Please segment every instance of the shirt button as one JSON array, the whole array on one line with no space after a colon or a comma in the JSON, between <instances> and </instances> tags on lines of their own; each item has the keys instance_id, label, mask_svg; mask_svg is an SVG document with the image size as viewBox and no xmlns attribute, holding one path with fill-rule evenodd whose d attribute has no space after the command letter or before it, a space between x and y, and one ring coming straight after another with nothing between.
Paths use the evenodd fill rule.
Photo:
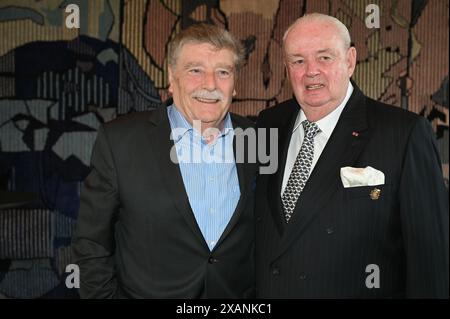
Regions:
<instances>
[{"instance_id":1,"label":"shirt button","mask_svg":"<svg viewBox=\"0 0 450 319\"><path fill-rule=\"evenodd\" d=\"M211 214L215 213L215 209L214 208L210 208L209 210Z\"/></svg>"}]
</instances>

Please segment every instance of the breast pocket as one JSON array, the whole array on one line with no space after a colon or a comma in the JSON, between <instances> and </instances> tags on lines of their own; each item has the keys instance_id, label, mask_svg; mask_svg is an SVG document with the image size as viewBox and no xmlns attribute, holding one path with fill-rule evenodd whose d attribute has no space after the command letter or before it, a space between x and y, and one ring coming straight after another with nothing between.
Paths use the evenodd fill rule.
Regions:
<instances>
[{"instance_id":1,"label":"breast pocket","mask_svg":"<svg viewBox=\"0 0 450 319\"><path fill-rule=\"evenodd\" d=\"M365 198L369 201L376 201L392 197L392 184L382 184L384 185L366 186L352 187L348 188L344 188L344 195L346 200L359 199Z\"/></svg>"},{"instance_id":2,"label":"breast pocket","mask_svg":"<svg viewBox=\"0 0 450 319\"><path fill-rule=\"evenodd\" d=\"M349 238L353 239L358 237L358 241L364 240L368 243L375 241L383 240L382 236L386 234L386 227L391 224L395 210L396 202L393 192L395 191L393 185L385 184L383 185L367 186L347 188L343 188L342 206L336 210L338 213L334 215L336 219L336 229L341 228L346 229Z\"/></svg>"}]
</instances>

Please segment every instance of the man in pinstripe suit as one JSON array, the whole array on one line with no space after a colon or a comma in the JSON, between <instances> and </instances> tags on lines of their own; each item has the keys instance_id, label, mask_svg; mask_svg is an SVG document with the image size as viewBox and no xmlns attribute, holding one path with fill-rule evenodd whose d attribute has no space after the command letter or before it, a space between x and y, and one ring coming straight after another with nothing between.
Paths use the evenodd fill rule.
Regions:
<instances>
[{"instance_id":1,"label":"man in pinstripe suit","mask_svg":"<svg viewBox=\"0 0 450 319\"><path fill-rule=\"evenodd\" d=\"M237 69L242 64L243 53L239 42L227 32L214 26L200 24L192 26L178 34L171 44L169 55L169 82L174 104L148 112L134 113L107 124L99 131L92 157L92 170L86 180L82 194L76 234L73 241L74 262L80 266L81 280L80 293L83 298L245 298L254 296L254 225L253 218L254 198L252 185L256 171L256 164L234 161L235 128L246 129L253 124L248 120L228 112L233 97Z\"/></svg>"},{"instance_id":2,"label":"man in pinstripe suit","mask_svg":"<svg viewBox=\"0 0 450 319\"><path fill-rule=\"evenodd\" d=\"M449 219L448 192L443 181L439 156L430 125L423 117L373 100L365 96L350 79L356 65L356 49L350 46L350 38L347 28L338 19L320 14L311 14L299 19L286 31L283 41L286 67L296 98L261 112L258 119L258 128L279 128L279 171L272 175L260 175L257 182L256 223L256 278L257 296L265 298L448 298L448 234Z\"/></svg>"}]
</instances>

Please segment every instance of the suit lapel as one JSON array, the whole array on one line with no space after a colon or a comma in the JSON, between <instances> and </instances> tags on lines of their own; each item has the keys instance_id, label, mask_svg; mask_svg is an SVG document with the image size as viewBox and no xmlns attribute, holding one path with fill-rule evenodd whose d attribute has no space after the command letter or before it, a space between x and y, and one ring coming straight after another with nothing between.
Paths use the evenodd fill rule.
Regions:
<instances>
[{"instance_id":1,"label":"suit lapel","mask_svg":"<svg viewBox=\"0 0 450 319\"><path fill-rule=\"evenodd\" d=\"M251 171L251 164L244 160L244 162L240 163L236 162L237 173L240 189L241 194L235 210L230 220L217 243L214 249L218 247L231 231L234 227L238 221L245 207L246 202L248 197L248 192L253 191L249 187L251 183L250 179L253 177ZM234 129L240 128L244 130L248 127L242 127L238 120L234 116L234 115L230 113L233 126ZM236 132L233 138L233 149L235 161L237 157L236 154L236 138L240 138L237 135L242 133ZM245 147L244 150L248 152L248 147Z\"/></svg>"},{"instance_id":2,"label":"suit lapel","mask_svg":"<svg viewBox=\"0 0 450 319\"><path fill-rule=\"evenodd\" d=\"M170 153L174 144L173 140L170 139L171 130L166 107L161 107L155 110L150 119L150 124L155 126L150 133L150 139L155 146L157 161L156 161L162 176L163 176L164 186L167 189L168 195L173 202L178 212L182 215L189 227L205 248L209 250L198 225L189 202L187 194L184 185L179 165L173 162L170 157Z\"/></svg>"},{"instance_id":3,"label":"suit lapel","mask_svg":"<svg viewBox=\"0 0 450 319\"><path fill-rule=\"evenodd\" d=\"M284 169L286 162L288 150L293 129L297 115L300 109L299 105L293 99L293 103L289 104L288 111L289 112L278 127L279 136L278 137L278 168L275 174L269 175L268 190L268 201L273 219L280 234L282 234L286 225L284 221L284 213L282 207L281 194L280 196L284 173Z\"/></svg>"},{"instance_id":4,"label":"suit lapel","mask_svg":"<svg viewBox=\"0 0 450 319\"><path fill-rule=\"evenodd\" d=\"M362 151L370 138L370 132L367 125L367 119L365 101L365 97L354 84L354 91L343 112L329 140L307 182L304 189L297 202L292 218L286 228L285 236L281 240L279 248L275 253L275 258L282 254L288 247L294 239L301 235L312 221L321 211L323 207L329 203L336 191L341 187L340 168L346 166L353 166Z\"/></svg>"}]
</instances>

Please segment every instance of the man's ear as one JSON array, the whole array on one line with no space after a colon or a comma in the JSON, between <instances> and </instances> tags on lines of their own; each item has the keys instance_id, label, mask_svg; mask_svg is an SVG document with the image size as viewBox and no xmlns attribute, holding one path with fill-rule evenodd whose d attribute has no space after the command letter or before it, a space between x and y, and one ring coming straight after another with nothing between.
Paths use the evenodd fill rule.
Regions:
<instances>
[{"instance_id":1,"label":"man's ear","mask_svg":"<svg viewBox=\"0 0 450 319\"><path fill-rule=\"evenodd\" d=\"M283 66L284 64L285 73L288 83L290 83L290 74L288 65L286 60L284 58Z\"/></svg>"},{"instance_id":2,"label":"man's ear","mask_svg":"<svg viewBox=\"0 0 450 319\"><path fill-rule=\"evenodd\" d=\"M173 73L172 68L170 65L168 68L168 78L169 82L168 91L169 93L173 94L173 90L172 86L173 80Z\"/></svg>"},{"instance_id":3,"label":"man's ear","mask_svg":"<svg viewBox=\"0 0 450 319\"><path fill-rule=\"evenodd\" d=\"M236 96L237 93L235 89L233 89L232 97L233 95L233 97Z\"/></svg>"},{"instance_id":4,"label":"man's ear","mask_svg":"<svg viewBox=\"0 0 450 319\"><path fill-rule=\"evenodd\" d=\"M348 67L348 74L349 78L351 77L354 72L356 65L357 52L355 47L350 47L347 51L347 56L346 56Z\"/></svg>"}]
</instances>

